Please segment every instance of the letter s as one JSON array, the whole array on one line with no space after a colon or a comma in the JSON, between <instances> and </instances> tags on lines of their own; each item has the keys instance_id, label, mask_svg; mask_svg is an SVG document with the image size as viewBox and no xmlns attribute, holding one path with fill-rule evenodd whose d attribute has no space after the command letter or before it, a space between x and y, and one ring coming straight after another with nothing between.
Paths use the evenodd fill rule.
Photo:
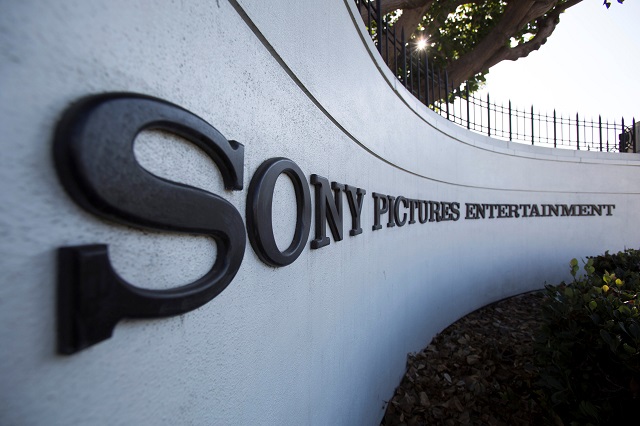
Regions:
<instances>
[{"instance_id":1,"label":"letter s","mask_svg":"<svg viewBox=\"0 0 640 426\"><path fill-rule=\"evenodd\" d=\"M71 198L87 211L108 220L141 228L205 235L214 238L217 244L217 257L213 266L203 277L189 284L166 290L143 289L128 283L114 271L108 259L107 246L102 244L64 247L58 249L58 351L67 355L76 352L110 337L117 322L123 318L153 318L183 314L204 305L224 290L237 273L244 255L246 236L242 217L229 202L209 192L154 176L139 165L134 156L133 147L136 136L143 130L155 129L167 131L182 137L201 148L219 167L226 189L241 190L243 185L244 146L234 141L228 141L212 126L187 110L162 100L138 94L124 93L111 93L85 97L67 109L57 126L54 143L54 159L59 178Z\"/></svg>"}]
</instances>

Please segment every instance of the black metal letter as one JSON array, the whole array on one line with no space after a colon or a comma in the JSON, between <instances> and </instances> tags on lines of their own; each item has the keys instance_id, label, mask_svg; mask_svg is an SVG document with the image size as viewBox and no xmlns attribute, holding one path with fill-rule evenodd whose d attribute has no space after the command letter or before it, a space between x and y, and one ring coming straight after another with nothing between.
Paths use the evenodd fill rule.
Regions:
<instances>
[{"instance_id":1,"label":"black metal letter","mask_svg":"<svg viewBox=\"0 0 640 426\"><path fill-rule=\"evenodd\" d=\"M380 222L381 216L389 210L389 204L386 195L374 192L372 195L374 199L374 225L372 226L372 230L378 230L382 228ZM381 201L381 203L378 202Z\"/></svg>"},{"instance_id":2,"label":"black metal letter","mask_svg":"<svg viewBox=\"0 0 640 426\"><path fill-rule=\"evenodd\" d=\"M364 197L366 190L348 185L345 185L345 189L352 219L352 224L351 229L349 232L351 236L355 236L361 234L363 231L360 224L361 215Z\"/></svg>"},{"instance_id":3,"label":"black metal letter","mask_svg":"<svg viewBox=\"0 0 640 426\"><path fill-rule=\"evenodd\" d=\"M315 187L315 239L311 241L311 249L317 249L329 245L330 241L326 233L326 225L328 220L333 237L335 241L340 241L343 239L342 192L344 185L332 181L331 188L334 192L333 198L330 193L329 181L326 178L312 173L310 181Z\"/></svg>"},{"instance_id":4,"label":"black metal letter","mask_svg":"<svg viewBox=\"0 0 640 426\"><path fill-rule=\"evenodd\" d=\"M419 200L411 199L408 200L409 204L410 214L410 218L408 224L414 224L416 223L415 216L415 211L418 206Z\"/></svg>"},{"instance_id":5,"label":"black metal letter","mask_svg":"<svg viewBox=\"0 0 640 426\"><path fill-rule=\"evenodd\" d=\"M262 261L272 266L287 266L296 260L303 250L309 237L311 217L311 209L310 192L303 173L296 163L288 159L279 157L266 161L258 168L251 181L248 192L246 211L247 228L250 242L255 252ZM294 187L297 203L297 220L293 239L289 247L283 253L277 247L273 231L272 215L273 193L277 179L284 172L291 180Z\"/></svg>"},{"instance_id":6,"label":"black metal letter","mask_svg":"<svg viewBox=\"0 0 640 426\"><path fill-rule=\"evenodd\" d=\"M440 212L440 203L438 202L433 201L429 201L429 222L433 222L434 221L439 222L442 220Z\"/></svg>"},{"instance_id":7,"label":"black metal letter","mask_svg":"<svg viewBox=\"0 0 640 426\"><path fill-rule=\"evenodd\" d=\"M388 216L387 227L395 227L396 223L394 201L396 197L388 195L387 197L388 201Z\"/></svg>"},{"instance_id":8,"label":"black metal letter","mask_svg":"<svg viewBox=\"0 0 640 426\"><path fill-rule=\"evenodd\" d=\"M428 208L429 204L429 201L423 200L419 200L418 209L418 215L419 221L422 225L423 224L427 222L429 217L429 212Z\"/></svg>"},{"instance_id":9,"label":"black metal letter","mask_svg":"<svg viewBox=\"0 0 640 426\"><path fill-rule=\"evenodd\" d=\"M246 236L241 216L229 202L209 192L154 176L139 165L135 159L133 148L135 138L142 130L155 129L167 131L182 137L201 148L219 167L226 189L241 190L243 181L244 146L234 141L228 141L212 126L187 110L162 100L138 94L124 93L112 93L85 97L67 109L57 127L54 144L54 159L59 178L73 200L92 214L116 222L142 228L198 234L214 238L217 244L217 257L212 267L204 276L190 284L167 290L148 290L129 284L114 271L108 258L107 246L103 244L63 247L58 251L58 349L60 353L70 354L109 338L117 322L123 318L154 318L183 314L204 305L223 291L236 275L244 255Z\"/></svg>"},{"instance_id":10,"label":"black metal letter","mask_svg":"<svg viewBox=\"0 0 640 426\"><path fill-rule=\"evenodd\" d=\"M394 211L395 221L398 226L399 227L400 227L404 226L407 221L407 212L403 213L403 219L401 220L399 219L400 215L400 210L399 212L400 204L401 203L403 204L405 208L407 208L409 204L408 200L404 197L402 196L398 196L395 202L394 209Z\"/></svg>"}]
</instances>

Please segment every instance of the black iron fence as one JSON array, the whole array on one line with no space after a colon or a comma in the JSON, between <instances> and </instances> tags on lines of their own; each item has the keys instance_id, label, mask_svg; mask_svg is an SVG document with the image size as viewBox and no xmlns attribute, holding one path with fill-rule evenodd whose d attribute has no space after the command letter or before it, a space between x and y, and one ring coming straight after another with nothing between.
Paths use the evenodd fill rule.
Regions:
<instances>
[{"instance_id":1,"label":"black iron fence","mask_svg":"<svg viewBox=\"0 0 640 426\"><path fill-rule=\"evenodd\" d=\"M446 70L437 67L430 61L426 51L416 40L407 40L404 33L397 34L396 29L381 12L381 0L355 0L366 27L384 61L408 90L425 105L442 116L470 130L500 139L535 145L550 147L610 152L637 152L637 128L635 118L628 120L603 120L600 115L597 121L576 114L568 116L537 111L533 107L524 109L513 107L510 101L505 105L492 102L488 94L484 97L469 93L469 82L456 85L449 80Z\"/></svg>"}]
</instances>

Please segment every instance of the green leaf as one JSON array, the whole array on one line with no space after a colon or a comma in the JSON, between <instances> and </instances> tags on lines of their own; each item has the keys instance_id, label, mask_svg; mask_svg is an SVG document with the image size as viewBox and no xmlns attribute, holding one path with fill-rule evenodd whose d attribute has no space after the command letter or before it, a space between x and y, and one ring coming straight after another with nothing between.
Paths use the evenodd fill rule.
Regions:
<instances>
[{"instance_id":1,"label":"green leaf","mask_svg":"<svg viewBox=\"0 0 640 426\"><path fill-rule=\"evenodd\" d=\"M613 336L605 330L600 329L600 334L603 339L609 346L612 352L615 352L620 343L618 336Z\"/></svg>"},{"instance_id":2,"label":"green leaf","mask_svg":"<svg viewBox=\"0 0 640 426\"><path fill-rule=\"evenodd\" d=\"M596 420L598 420L598 412L597 408L590 403L586 401L581 401L579 405L579 410L584 414Z\"/></svg>"},{"instance_id":3,"label":"green leaf","mask_svg":"<svg viewBox=\"0 0 640 426\"><path fill-rule=\"evenodd\" d=\"M622 346L625 351L630 354L634 354L637 352L636 349L626 343L625 342Z\"/></svg>"},{"instance_id":4,"label":"green leaf","mask_svg":"<svg viewBox=\"0 0 640 426\"><path fill-rule=\"evenodd\" d=\"M624 305L622 305L618 307L618 311L626 315L631 315L631 311L629 307L623 304Z\"/></svg>"},{"instance_id":5,"label":"green leaf","mask_svg":"<svg viewBox=\"0 0 640 426\"><path fill-rule=\"evenodd\" d=\"M600 335L605 342L610 345L611 345L612 341L612 338L610 334L605 330L601 329L600 331Z\"/></svg>"},{"instance_id":6,"label":"green leaf","mask_svg":"<svg viewBox=\"0 0 640 426\"><path fill-rule=\"evenodd\" d=\"M637 324L639 323L633 322L628 325L629 334L630 333L633 337L635 339L640 339L640 325Z\"/></svg>"},{"instance_id":7,"label":"green leaf","mask_svg":"<svg viewBox=\"0 0 640 426\"><path fill-rule=\"evenodd\" d=\"M570 273L575 277L579 269L578 262L576 258L573 258L570 262Z\"/></svg>"},{"instance_id":8,"label":"green leaf","mask_svg":"<svg viewBox=\"0 0 640 426\"><path fill-rule=\"evenodd\" d=\"M626 329L623 322L619 321L618 324L619 328L624 332L627 334L629 334L629 333Z\"/></svg>"}]
</instances>

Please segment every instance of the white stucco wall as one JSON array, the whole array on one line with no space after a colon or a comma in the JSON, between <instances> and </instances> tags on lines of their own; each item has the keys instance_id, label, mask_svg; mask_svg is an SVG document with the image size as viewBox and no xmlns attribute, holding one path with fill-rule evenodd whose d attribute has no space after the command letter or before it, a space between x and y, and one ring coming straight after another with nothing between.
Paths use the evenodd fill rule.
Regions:
<instances>
[{"instance_id":1,"label":"white stucco wall","mask_svg":"<svg viewBox=\"0 0 640 426\"><path fill-rule=\"evenodd\" d=\"M563 151L511 144L470 133L427 110L410 96L384 67L347 0L309 1L68 1L4 3L0 17L0 128L2 132L0 167L0 425L337 424L375 424L404 371L406 353L423 348L434 335L456 319L487 303L564 279L570 258L639 246L640 229L636 226L640 203L640 155ZM245 147L244 191L225 191L216 165L192 145L161 132L145 132L136 141L137 160L152 173L222 195L244 216L249 181L263 160L285 156L298 164L308 178L313 173L366 190L361 236L348 236L349 216L345 198L345 239L318 250L305 249L295 263L278 269L262 263L248 243L241 268L229 287L205 306L183 315L162 319L121 321L112 338L70 356L56 355L56 248L93 243L108 243L113 266L125 279L141 287L160 289L187 284L205 273L213 263L217 247L207 238L138 230L100 220L79 208L64 191L53 167L52 140L56 122L70 103L90 93L130 91L166 99L191 111ZM461 204L461 220L373 230L373 192ZM464 220L466 203L616 204L613 216ZM291 239L295 202L291 184L283 176L277 187L274 225L281 245Z\"/></svg>"}]
</instances>

